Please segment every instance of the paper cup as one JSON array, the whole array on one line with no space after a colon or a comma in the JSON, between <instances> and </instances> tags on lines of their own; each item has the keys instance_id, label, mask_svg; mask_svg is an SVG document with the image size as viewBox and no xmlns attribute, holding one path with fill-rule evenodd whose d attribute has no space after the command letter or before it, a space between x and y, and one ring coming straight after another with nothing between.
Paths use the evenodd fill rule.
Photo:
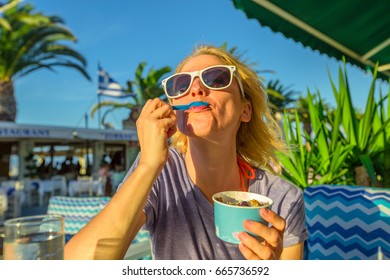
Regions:
<instances>
[{"instance_id":1,"label":"paper cup","mask_svg":"<svg viewBox=\"0 0 390 280\"><path fill-rule=\"evenodd\" d=\"M269 224L260 217L260 208L272 208L273 200L265 196L249 192L233 191L215 193L212 198L214 202L214 218L215 230L217 237L226 242L235 244L239 244L238 234L244 231L254 236L254 235L246 230L243 226L244 220L251 220L263 223L265 225ZM258 206L240 206L228 204L225 202L230 202L234 204L237 202L245 201L249 202L252 198L262 203L266 203L266 205ZM259 241L263 239L259 236L255 236ZM221 198L223 202L216 200Z\"/></svg>"}]
</instances>

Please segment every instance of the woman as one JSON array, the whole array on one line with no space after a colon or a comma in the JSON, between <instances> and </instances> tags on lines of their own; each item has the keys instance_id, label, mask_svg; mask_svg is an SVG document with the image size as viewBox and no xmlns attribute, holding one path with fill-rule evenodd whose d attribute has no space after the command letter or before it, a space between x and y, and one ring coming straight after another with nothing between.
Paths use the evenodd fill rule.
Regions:
<instances>
[{"instance_id":1,"label":"woman","mask_svg":"<svg viewBox=\"0 0 390 280\"><path fill-rule=\"evenodd\" d=\"M121 259L141 226L150 231L154 259L302 259L303 241L307 238L304 220L304 210L302 192L294 186L271 173L281 171L275 152L284 150L284 144L278 140L278 128L269 111L265 92L255 73L229 53L211 46L203 46L198 48L177 67L176 74L162 81L164 90L170 100L171 106L157 98L146 103L137 122L137 128L141 151L136 161L116 194L104 210L86 227L70 240L65 249L65 258L86 258ZM244 227L253 234L262 236L265 240L261 243L245 232L239 233L240 245L234 245L220 240L216 237L213 221L212 195L220 191L246 190L270 197L274 202L272 210L262 209L260 214L271 226L251 221L244 221ZM196 101L208 102L208 106L197 106L184 111L174 111L171 105L189 104ZM172 148L167 144L172 136Z\"/></svg>"}]
</instances>

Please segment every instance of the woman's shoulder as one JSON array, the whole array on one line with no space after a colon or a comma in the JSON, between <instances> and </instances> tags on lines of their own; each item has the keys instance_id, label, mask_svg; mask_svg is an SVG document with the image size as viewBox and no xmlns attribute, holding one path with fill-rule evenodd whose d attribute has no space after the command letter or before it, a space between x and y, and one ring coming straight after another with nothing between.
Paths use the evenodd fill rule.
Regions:
<instances>
[{"instance_id":1,"label":"woman's shoulder","mask_svg":"<svg viewBox=\"0 0 390 280\"><path fill-rule=\"evenodd\" d=\"M282 195L298 198L302 196L303 194L302 190L292 183L283 178L268 171L261 169L257 169L256 172L255 185L258 185L263 193L267 193L269 194L276 193L280 196L284 196Z\"/></svg>"}]
</instances>

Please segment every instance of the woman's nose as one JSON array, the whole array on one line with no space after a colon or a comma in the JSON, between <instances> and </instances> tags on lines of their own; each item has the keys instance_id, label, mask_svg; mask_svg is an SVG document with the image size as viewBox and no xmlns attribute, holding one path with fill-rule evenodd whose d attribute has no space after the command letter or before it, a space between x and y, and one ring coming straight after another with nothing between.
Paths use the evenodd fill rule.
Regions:
<instances>
[{"instance_id":1,"label":"woman's nose","mask_svg":"<svg viewBox=\"0 0 390 280\"><path fill-rule=\"evenodd\" d=\"M190 89L190 93L192 97L201 96L206 96L206 89L202 83L199 77L196 77L193 82Z\"/></svg>"}]
</instances>

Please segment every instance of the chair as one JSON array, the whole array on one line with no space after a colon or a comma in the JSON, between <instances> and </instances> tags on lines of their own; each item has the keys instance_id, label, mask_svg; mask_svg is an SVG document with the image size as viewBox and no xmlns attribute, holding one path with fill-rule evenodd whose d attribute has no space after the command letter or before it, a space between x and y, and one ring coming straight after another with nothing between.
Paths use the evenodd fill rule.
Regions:
<instances>
[{"instance_id":1,"label":"chair","mask_svg":"<svg viewBox=\"0 0 390 280\"><path fill-rule=\"evenodd\" d=\"M99 196L104 196L106 192L105 189L106 189L107 177L101 176L100 176L97 174L93 174L92 179L93 183L92 195Z\"/></svg>"},{"instance_id":2,"label":"chair","mask_svg":"<svg viewBox=\"0 0 390 280\"><path fill-rule=\"evenodd\" d=\"M68 242L72 236L78 232L95 216L101 211L110 200L110 197L77 197L55 196L50 197L47 212L49 214L58 214L64 216L64 220L65 242Z\"/></svg>"},{"instance_id":3,"label":"chair","mask_svg":"<svg viewBox=\"0 0 390 280\"><path fill-rule=\"evenodd\" d=\"M5 220L19 217L22 215L22 211L23 195L22 191L13 189L14 190L10 190L7 194L7 211L3 214Z\"/></svg>"},{"instance_id":4,"label":"chair","mask_svg":"<svg viewBox=\"0 0 390 280\"><path fill-rule=\"evenodd\" d=\"M68 194L66 177L65 176L55 175L57 176L53 176L51 179L53 183L53 188L55 192L58 192L62 195L60 196L65 196Z\"/></svg>"},{"instance_id":5,"label":"chair","mask_svg":"<svg viewBox=\"0 0 390 280\"><path fill-rule=\"evenodd\" d=\"M38 206L40 202L40 195L38 190L39 188L39 184L37 180L33 180L28 178L25 178L23 183L24 185L24 190L26 197L28 207L34 206Z\"/></svg>"},{"instance_id":6,"label":"chair","mask_svg":"<svg viewBox=\"0 0 390 280\"><path fill-rule=\"evenodd\" d=\"M337 185L320 185L318 186L310 186L305 189L304 196L306 215L306 223L309 235L306 245L306 259L331 259L336 260L345 259L349 260L356 259L390 259L390 189Z\"/></svg>"},{"instance_id":7,"label":"chair","mask_svg":"<svg viewBox=\"0 0 390 280\"><path fill-rule=\"evenodd\" d=\"M90 177L86 177L88 178L77 179L79 180L73 180L69 181L68 188L68 192L69 196L93 196L93 188L94 184L92 178Z\"/></svg>"},{"instance_id":8,"label":"chair","mask_svg":"<svg viewBox=\"0 0 390 280\"><path fill-rule=\"evenodd\" d=\"M67 242L71 239L73 235L80 231L89 221L103 209L112 197L76 197L50 196L47 214L58 214L64 216L64 220L65 242ZM150 258L151 254L149 235L148 231L140 230L137 234L133 242L126 253L125 259L146 259Z\"/></svg>"},{"instance_id":9,"label":"chair","mask_svg":"<svg viewBox=\"0 0 390 280\"><path fill-rule=\"evenodd\" d=\"M22 210L22 204L24 203L25 199L25 195L23 191L24 186L22 181L9 180L11 181L2 181L0 187L1 191L5 193L7 197L7 210L3 215L2 219L6 220L7 219L16 218L21 216Z\"/></svg>"}]
</instances>

